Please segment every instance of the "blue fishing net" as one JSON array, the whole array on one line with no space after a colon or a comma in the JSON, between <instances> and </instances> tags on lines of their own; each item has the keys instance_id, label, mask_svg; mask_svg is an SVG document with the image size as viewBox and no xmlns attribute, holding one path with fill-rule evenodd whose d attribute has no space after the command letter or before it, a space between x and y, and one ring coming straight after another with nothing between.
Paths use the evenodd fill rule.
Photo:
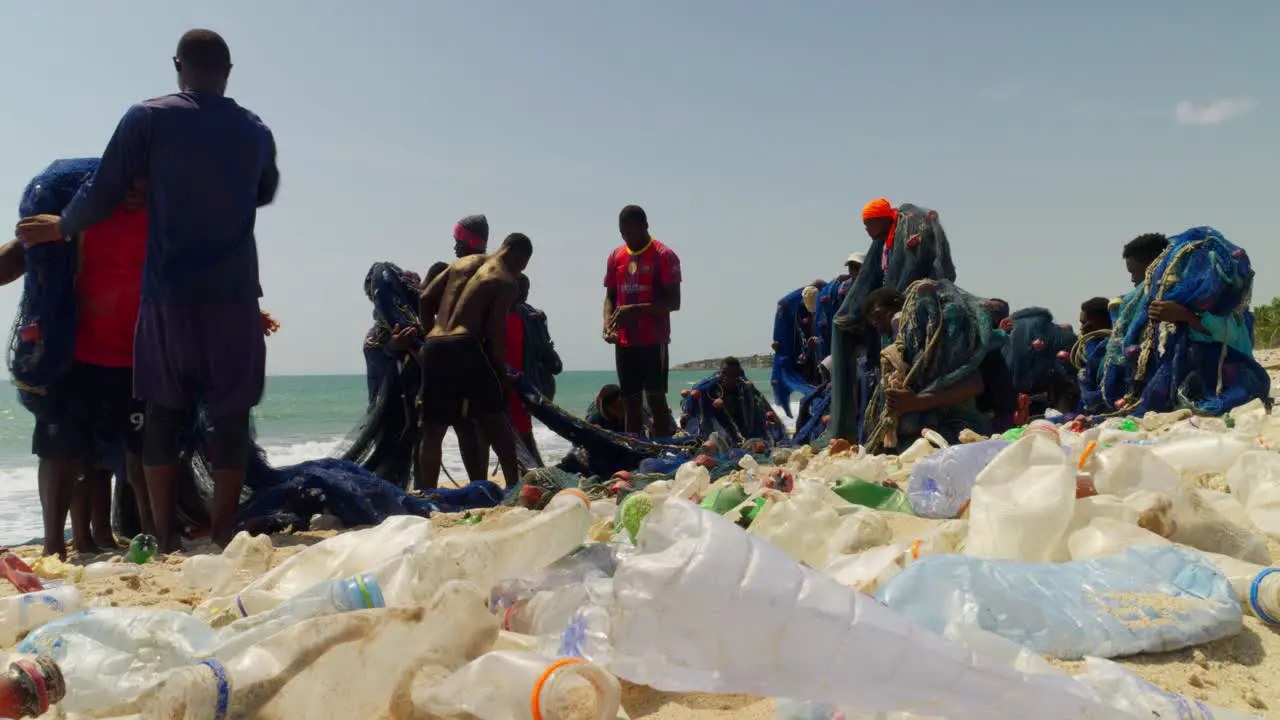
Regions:
<instances>
[{"instance_id":1,"label":"blue fishing net","mask_svg":"<svg viewBox=\"0 0 1280 720\"><path fill-rule=\"evenodd\" d=\"M972 376L998 341L983 301L945 280L923 280L913 284L907 289L896 338L881 356L880 375L882 379L893 373L902 374L905 386L917 394L939 392ZM872 395L867 411L868 435L865 443L870 453L893 449L900 444L885 441L894 428L903 442L918 435L925 428L931 428L950 441L956 442L960 431L967 428L983 433L987 421L972 400L947 408L896 418L887 409L883 386L878 386ZM894 351L901 358L902 366L896 366L890 359Z\"/></svg>"},{"instance_id":2,"label":"blue fishing net","mask_svg":"<svg viewBox=\"0 0 1280 720\"><path fill-rule=\"evenodd\" d=\"M825 383L802 399L800 407L801 411L797 420L798 424L797 428L791 439L791 444L796 447L817 443L826 430L830 419L829 413L832 400L831 383Z\"/></svg>"},{"instance_id":3,"label":"blue fishing net","mask_svg":"<svg viewBox=\"0 0 1280 720\"><path fill-rule=\"evenodd\" d=\"M769 402L750 381L741 381L737 392L728 392L719 375L715 374L698 382L690 391L683 393L681 425L685 433L705 441L713 432L717 432L733 445L740 445L749 439L763 439L771 446L783 443L786 438L786 429L775 415ZM716 401L720 401L724 407L716 408Z\"/></svg>"},{"instance_id":4,"label":"blue fishing net","mask_svg":"<svg viewBox=\"0 0 1280 720\"><path fill-rule=\"evenodd\" d=\"M814 348L810 348L812 317L803 306L803 288L798 288L785 296L778 302L773 329L773 359L771 377L774 403L782 407L787 416L791 416L790 404L792 393L806 394L813 390L812 376L808 369L815 366L809 354Z\"/></svg>"},{"instance_id":5,"label":"blue fishing net","mask_svg":"<svg viewBox=\"0 0 1280 720\"><path fill-rule=\"evenodd\" d=\"M1108 343L1111 335L1111 330L1098 330L1086 334L1078 338L1072 350L1071 361L1077 372L1077 380L1080 393L1080 398L1077 410L1080 414L1089 415L1111 412L1112 408L1106 405L1101 388L1103 365L1105 361Z\"/></svg>"},{"instance_id":6,"label":"blue fishing net","mask_svg":"<svg viewBox=\"0 0 1280 720\"><path fill-rule=\"evenodd\" d=\"M416 274L402 270L399 266L389 262L377 262L372 265L365 278L364 285L365 294L373 305L373 324L366 335L364 344L370 407L374 404L378 394L382 389L386 376L395 370L401 358L389 348L389 344L395 327L414 327L418 325L418 294L420 281ZM420 337L416 345L422 344Z\"/></svg>"},{"instance_id":7,"label":"blue fishing net","mask_svg":"<svg viewBox=\"0 0 1280 720\"><path fill-rule=\"evenodd\" d=\"M833 393L831 435L851 440L860 438L860 422L871 388L858 392L867 377L858 375L856 359L859 346L872 358L879 347L874 331L868 331L861 316L862 303L873 290L882 287L891 287L902 293L914 282L925 279L955 281L956 273L947 237L935 211L907 204L898 207L893 247L887 252L883 240L873 240L867 254L867 260L845 296L835 318L831 354L837 359L832 364Z\"/></svg>"},{"instance_id":8,"label":"blue fishing net","mask_svg":"<svg viewBox=\"0 0 1280 720\"><path fill-rule=\"evenodd\" d=\"M1270 378L1254 357L1230 346L1230 338L1209 341L1194 337L1190 327L1163 323L1157 328L1148 321L1150 303L1158 300L1176 302L1198 314L1237 319L1251 341L1253 320L1249 310L1254 274L1247 253L1211 227L1196 227L1170 239L1169 247L1149 268L1145 282L1123 299L1103 364L1101 388L1104 404L1130 414L1186 408L1203 415L1220 415L1251 400L1270 397Z\"/></svg>"},{"instance_id":9,"label":"blue fishing net","mask_svg":"<svg viewBox=\"0 0 1280 720\"><path fill-rule=\"evenodd\" d=\"M68 242L43 244L24 249L25 271L23 291L10 336L8 359L11 380L18 389L20 403L38 418L45 418L49 410L48 392L51 384L72 365L74 357L77 306L75 284L78 261L76 244ZM97 169L98 158L59 159L30 181L17 208L21 217L43 214L59 214Z\"/></svg>"},{"instance_id":10,"label":"blue fishing net","mask_svg":"<svg viewBox=\"0 0 1280 720\"><path fill-rule=\"evenodd\" d=\"M550 335L546 314L524 302L515 307L524 324L523 373L536 388L548 399L554 400L556 392L556 376L563 371L563 365Z\"/></svg>"},{"instance_id":11,"label":"blue fishing net","mask_svg":"<svg viewBox=\"0 0 1280 720\"><path fill-rule=\"evenodd\" d=\"M1012 326L1008 340L1003 349L1003 354L1012 376L1014 386L1017 392L1032 395L1047 394L1063 382L1070 379L1074 373L1070 365L1070 354L1076 342L1075 332L1069 324L1055 324L1052 312L1043 308L1033 307L1020 310L1009 316Z\"/></svg>"},{"instance_id":12,"label":"blue fishing net","mask_svg":"<svg viewBox=\"0 0 1280 720\"><path fill-rule=\"evenodd\" d=\"M832 340L835 316L852 285L853 279L847 276L841 276L826 284L819 292L817 308L814 313L814 334L817 339L817 345L814 357L819 364L832 353Z\"/></svg>"}]
</instances>

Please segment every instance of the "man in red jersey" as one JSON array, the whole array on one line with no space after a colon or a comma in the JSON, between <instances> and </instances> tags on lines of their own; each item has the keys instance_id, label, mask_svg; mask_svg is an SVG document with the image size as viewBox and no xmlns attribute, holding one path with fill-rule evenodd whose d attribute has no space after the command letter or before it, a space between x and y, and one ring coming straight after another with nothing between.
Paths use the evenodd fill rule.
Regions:
<instances>
[{"instance_id":1,"label":"man in red jersey","mask_svg":"<svg viewBox=\"0 0 1280 720\"><path fill-rule=\"evenodd\" d=\"M670 340L670 314L680 309L680 260L674 252L651 236L645 211L637 205L627 205L619 214L619 229L625 243L610 254L604 280L606 291L603 312L605 342L615 345L615 362L625 410L625 426L628 433L644 433L643 409L646 399L653 418L654 436L665 437L674 434L674 423L666 395L668 390L668 347Z\"/></svg>"},{"instance_id":2,"label":"man in red jersey","mask_svg":"<svg viewBox=\"0 0 1280 720\"><path fill-rule=\"evenodd\" d=\"M73 543L76 551L92 553L117 547L109 526L99 524L90 530L89 516L109 517L111 476L95 472L98 441L123 443L126 449L127 478L133 488L143 532L155 532L140 460L145 412L144 404L134 399L132 374L135 324L138 316L147 239L146 184L140 180L134 183L121 206L79 235L79 261L76 285L78 312L73 366L50 388L54 409L50 422L36 422L32 450L39 458L39 488L43 511L44 553L66 557L63 529L70 510L72 514ZM0 249L0 285L20 279L26 270L22 244L14 242Z\"/></svg>"}]
</instances>

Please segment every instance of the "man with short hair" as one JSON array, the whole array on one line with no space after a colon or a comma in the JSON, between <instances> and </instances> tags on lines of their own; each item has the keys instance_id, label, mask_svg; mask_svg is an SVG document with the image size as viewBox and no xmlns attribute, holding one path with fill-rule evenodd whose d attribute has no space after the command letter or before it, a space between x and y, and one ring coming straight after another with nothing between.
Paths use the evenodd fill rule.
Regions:
<instances>
[{"instance_id":1,"label":"man with short hair","mask_svg":"<svg viewBox=\"0 0 1280 720\"><path fill-rule=\"evenodd\" d=\"M1148 269L1160 256L1167 248L1169 243L1167 238L1164 234L1156 233L1146 233L1135 238L1124 246L1122 254L1126 269L1130 276L1132 284L1136 287L1144 282Z\"/></svg>"},{"instance_id":2,"label":"man with short hair","mask_svg":"<svg viewBox=\"0 0 1280 720\"><path fill-rule=\"evenodd\" d=\"M156 531L163 553L180 549L176 518L176 489L182 438L191 426L197 402L207 407L213 420L209 446L215 489L211 520L213 541L225 545L231 538L249 452L249 414L262 398L265 370L264 320L258 302L262 294L254 229L257 209L273 201L279 182L274 137L262 120L224 95L232 66L229 48L221 36L209 30L191 30L182 36L173 60L181 92L135 104L124 116L104 152L98 170L61 215L23 219L18 234L29 244L69 238L109 216L137 178L148 179L148 239L140 309L135 336L134 394L148 404L143 456Z\"/></svg>"},{"instance_id":3,"label":"man with short hair","mask_svg":"<svg viewBox=\"0 0 1280 720\"><path fill-rule=\"evenodd\" d=\"M455 255L458 259L474 255L481 255L486 252L489 233L489 226L486 216L482 214L477 214L464 217L456 224L453 235L455 243Z\"/></svg>"},{"instance_id":4,"label":"man with short hair","mask_svg":"<svg viewBox=\"0 0 1280 720\"><path fill-rule=\"evenodd\" d=\"M644 434L643 410L646 399L653 416L654 436L667 437L674 433L674 421L667 399L669 366L670 314L679 310L681 274L679 257L669 248L651 236L645 211L637 205L627 205L619 214L619 227L624 243L609 255L604 282L606 293L603 311L605 341L615 345L615 363L626 413L626 428L629 433Z\"/></svg>"},{"instance_id":5,"label":"man with short hair","mask_svg":"<svg viewBox=\"0 0 1280 720\"><path fill-rule=\"evenodd\" d=\"M437 487L442 460L442 441L449 427L472 421L477 422L497 453L508 489L519 481L515 439L505 415L509 380L506 369L506 342L507 318L519 295L518 277L527 266L534 250L529 237L515 232L504 240L501 250L491 255L472 255L456 261L420 293L419 317L426 332L420 356L423 374L421 411L423 428L419 460L419 489L430 490Z\"/></svg>"}]
</instances>

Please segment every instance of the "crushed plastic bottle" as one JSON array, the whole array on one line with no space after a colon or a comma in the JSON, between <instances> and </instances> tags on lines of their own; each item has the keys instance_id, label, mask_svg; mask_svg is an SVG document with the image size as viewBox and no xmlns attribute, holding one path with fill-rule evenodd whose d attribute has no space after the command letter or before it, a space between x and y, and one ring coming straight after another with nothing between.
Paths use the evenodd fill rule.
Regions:
<instances>
[{"instance_id":1,"label":"crushed plastic bottle","mask_svg":"<svg viewBox=\"0 0 1280 720\"><path fill-rule=\"evenodd\" d=\"M63 616L78 611L81 606L81 597L79 591L72 585L61 586L28 593L0 598L0 645L11 645L31 630Z\"/></svg>"},{"instance_id":2,"label":"crushed plastic bottle","mask_svg":"<svg viewBox=\"0 0 1280 720\"><path fill-rule=\"evenodd\" d=\"M194 555L185 559L179 568L180 578L189 586L218 595L237 592L269 569L273 551L270 536L266 535L253 536L245 531L237 534L220 555Z\"/></svg>"},{"instance_id":3,"label":"crushed plastic bottle","mask_svg":"<svg viewBox=\"0 0 1280 720\"><path fill-rule=\"evenodd\" d=\"M604 670L579 658L551 659L533 652L493 651L480 656L421 695L413 697L415 710L429 717L466 717L480 720L616 720L620 705L620 689L617 679Z\"/></svg>"},{"instance_id":4,"label":"crushed plastic bottle","mask_svg":"<svg viewBox=\"0 0 1280 720\"><path fill-rule=\"evenodd\" d=\"M914 513L922 517L943 519L957 517L970 499L971 490L978 475L1010 443L1002 439L952 446L932 454L918 462L912 467L906 495Z\"/></svg>"},{"instance_id":5,"label":"crushed plastic bottle","mask_svg":"<svg viewBox=\"0 0 1280 720\"><path fill-rule=\"evenodd\" d=\"M18 556L6 548L0 548L0 575L11 582L20 593L27 593L41 591L44 587L40 579L32 569Z\"/></svg>"},{"instance_id":6,"label":"crushed plastic bottle","mask_svg":"<svg viewBox=\"0 0 1280 720\"><path fill-rule=\"evenodd\" d=\"M123 562L137 564L143 564L155 556L158 550L158 543L155 537L147 534L138 534L131 541L127 551L123 557Z\"/></svg>"},{"instance_id":7,"label":"crushed plastic bottle","mask_svg":"<svg viewBox=\"0 0 1280 720\"><path fill-rule=\"evenodd\" d=\"M962 555L936 555L921 558L890 581L877 596L890 609L940 633L952 622L965 622L1060 659L1076 659L1086 656L1112 657L1171 650L1209 642L1238 633L1242 626L1242 612L1229 582L1207 559L1194 550L1171 545L1154 547L1133 547L1117 555L1093 560L1051 564L979 559Z\"/></svg>"}]
</instances>

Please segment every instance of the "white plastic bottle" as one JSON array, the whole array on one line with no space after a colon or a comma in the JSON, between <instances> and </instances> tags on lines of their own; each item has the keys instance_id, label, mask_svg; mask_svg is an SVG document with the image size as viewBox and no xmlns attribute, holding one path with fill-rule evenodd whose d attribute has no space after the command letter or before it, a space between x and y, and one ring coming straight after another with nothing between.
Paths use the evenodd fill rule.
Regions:
<instances>
[{"instance_id":1,"label":"white plastic bottle","mask_svg":"<svg viewBox=\"0 0 1280 720\"><path fill-rule=\"evenodd\" d=\"M535 653L509 650L489 652L468 664L414 700L415 711L434 717L454 717L463 715L481 720L616 720L620 704L620 687L615 677L597 666L578 658L551 659Z\"/></svg>"},{"instance_id":2,"label":"white plastic bottle","mask_svg":"<svg viewBox=\"0 0 1280 720\"><path fill-rule=\"evenodd\" d=\"M1044 562L1051 561L1072 518L1076 497L1076 468L1062 449L1057 430L1050 424L1038 421L1030 425L1020 439L999 453L977 477L971 494L969 534L964 552L975 557Z\"/></svg>"},{"instance_id":3,"label":"white plastic bottle","mask_svg":"<svg viewBox=\"0 0 1280 720\"><path fill-rule=\"evenodd\" d=\"M1242 454L1228 471L1226 477L1232 494L1239 499L1251 521L1263 532L1273 539L1280 539L1280 453L1265 451L1251 451Z\"/></svg>"},{"instance_id":4,"label":"white plastic bottle","mask_svg":"<svg viewBox=\"0 0 1280 720\"><path fill-rule=\"evenodd\" d=\"M64 585L35 592L0 598L0 645L10 646L28 632L50 621L79 610L81 606L81 597L79 591L72 585Z\"/></svg>"}]
</instances>

